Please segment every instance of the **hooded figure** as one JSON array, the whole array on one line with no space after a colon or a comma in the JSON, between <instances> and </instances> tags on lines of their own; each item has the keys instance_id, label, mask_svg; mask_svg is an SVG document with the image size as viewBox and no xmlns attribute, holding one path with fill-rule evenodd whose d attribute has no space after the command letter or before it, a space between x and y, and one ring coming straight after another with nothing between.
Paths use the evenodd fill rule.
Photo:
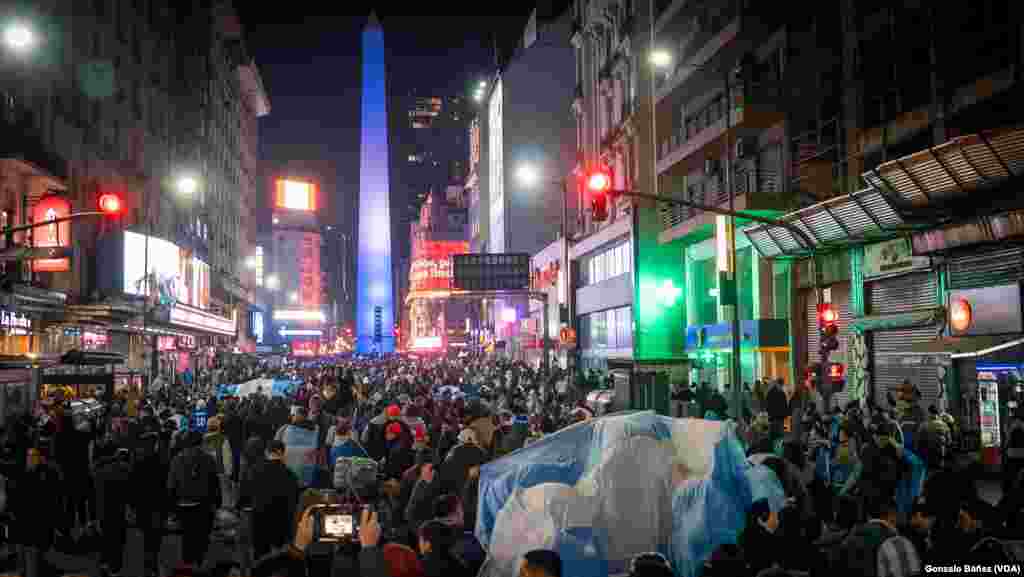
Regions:
<instances>
[{"instance_id":1,"label":"hooded figure","mask_svg":"<svg viewBox=\"0 0 1024 577\"><path fill-rule=\"evenodd\" d=\"M339 458L348 458L359 457L368 458L368 455L355 439L352 434L351 423L349 419L340 416L335 419L335 423L331 426L326 435L326 446L329 452L329 465L332 469Z\"/></svg>"}]
</instances>

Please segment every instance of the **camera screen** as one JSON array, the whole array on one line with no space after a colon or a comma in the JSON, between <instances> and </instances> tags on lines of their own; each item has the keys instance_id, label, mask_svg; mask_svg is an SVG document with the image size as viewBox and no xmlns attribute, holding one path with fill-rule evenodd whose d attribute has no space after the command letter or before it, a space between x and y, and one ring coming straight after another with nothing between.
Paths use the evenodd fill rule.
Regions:
<instances>
[{"instance_id":1,"label":"camera screen","mask_svg":"<svg viewBox=\"0 0 1024 577\"><path fill-rule=\"evenodd\" d=\"M323 517L323 532L325 537L337 538L346 537L352 535L353 531L353 519L352 515L344 514L330 514Z\"/></svg>"}]
</instances>

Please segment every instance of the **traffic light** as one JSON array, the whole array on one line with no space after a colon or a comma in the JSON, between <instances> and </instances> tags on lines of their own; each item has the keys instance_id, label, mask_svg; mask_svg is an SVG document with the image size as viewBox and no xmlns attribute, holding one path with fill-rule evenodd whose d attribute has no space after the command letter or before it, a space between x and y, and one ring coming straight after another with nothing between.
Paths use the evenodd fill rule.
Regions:
<instances>
[{"instance_id":1,"label":"traffic light","mask_svg":"<svg viewBox=\"0 0 1024 577\"><path fill-rule=\"evenodd\" d=\"M845 384L845 366L841 363L831 363L829 365L827 378L831 385L831 392L836 393L842 391Z\"/></svg>"},{"instance_id":2,"label":"traffic light","mask_svg":"<svg viewBox=\"0 0 1024 577\"><path fill-rule=\"evenodd\" d=\"M587 174L585 183L587 193L589 196L592 215L592 219L596 222L602 222L608 219L608 207L612 184L612 179L610 169L602 166L591 171Z\"/></svg>"},{"instance_id":3,"label":"traffic light","mask_svg":"<svg viewBox=\"0 0 1024 577\"><path fill-rule=\"evenodd\" d=\"M826 303L818 305L818 316L820 339L820 355L823 363L827 362L828 356L833 352L839 348L838 335L839 328L838 323L839 316L838 311L830 304Z\"/></svg>"},{"instance_id":4,"label":"traffic light","mask_svg":"<svg viewBox=\"0 0 1024 577\"><path fill-rule=\"evenodd\" d=\"M121 199L118 195L111 193L104 193L99 196L98 201L98 207L101 212L108 216L116 217L121 215L122 211L122 203Z\"/></svg>"}]
</instances>

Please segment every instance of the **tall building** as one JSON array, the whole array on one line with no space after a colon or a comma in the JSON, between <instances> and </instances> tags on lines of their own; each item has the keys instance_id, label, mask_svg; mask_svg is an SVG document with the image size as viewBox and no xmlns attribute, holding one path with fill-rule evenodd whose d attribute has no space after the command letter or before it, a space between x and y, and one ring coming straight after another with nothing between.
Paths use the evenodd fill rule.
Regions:
<instances>
[{"instance_id":1,"label":"tall building","mask_svg":"<svg viewBox=\"0 0 1024 577\"><path fill-rule=\"evenodd\" d=\"M576 216L576 196L564 196L561 182L567 178L574 183L571 173L575 159L575 122L570 108L575 88L575 61L573 48L569 42L573 19L571 12L554 2L542 2L531 15L515 51L483 91L481 118L483 126L478 180L480 189L476 218L480 221L486 216L486 250L490 253L536 253L559 237L562 229L563 201L568 202L569 219ZM520 322L530 311L525 298L490 300L492 322L496 339L509 342L505 350L517 356L515 348Z\"/></svg>"},{"instance_id":2,"label":"tall building","mask_svg":"<svg viewBox=\"0 0 1024 577\"><path fill-rule=\"evenodd\" d=\"M391 175L392 199L397 235L393 243L396 257L393 262L397 302L404 302L409 282L407 278L411 244L408 236L411 224L419 218L420 208L431 193L444 195L448 185L464 182L466 177L467 133L468 120L466 99L461 96L425 95L416 90L391 96L390 113L392 142ZM399 314L405 309L398 307Z\"/></svg>"},{"instance_id":3,"label":"tall building","mask_svg":"<svg viewBox=\"0 0 1024 577\"><path fill-rule=\"evenodd\" d=\"M486 252L487 226L488 226L487 199L482 193L480 184L481 132L481 119L477 117L471 121L469 129L469 155L468 170L465 185L468 207L470 251L475 253Z\"/></svg>"},{"instance_id":4,"label":"tall building","mask_svg":"<svg viewBox=\"0 0 1024 577\"><path fill-rule=\"evenodd\" d=\"M1 80L3 149L0 154L0 226L14 226L56 215L95 210L100 193L120 195L124 211L120 227L85 217L71 226L15 236L13 243L46 251L48 258L5 261L4 271L11 290L6 312L17 326L0 336L0 345L5 353L61 353L73 348L122 353L127 359L115 388L140 387L157 371L171 377L187 368L200 371L223 359L209 354L235 345L237 304L245 299L238 287L239 250L240 96L238 67L248 63L230 2L187 1L171 3L92 2L70 9L70 3L35 3L38 10L18 13L17 24L29 30L36 42L5 44L3 58L9 73Z\"/></svg>"},{"instance_id":5,"label":"tall building","mask_svg":"<svg viewBox=\"0 0 1024 577\"><path fill-rule=\"evenodd\" d=\"M238 339L240 348L247 352L255 352L258 341L262 341L265 336L262 330L267 311L266 307L256 302L256 290L262 283L263 252L257 241L259 208L266 205L260 196L263 191L263 167L260 161L259 130L259 119L270 113L270 103L255 61L249 57L248 62L242 61L238 67L239 86L242 98L239 123L239 142L240 162L239 199L240 229L238 233L238 253L244 264L240 272L243 288L249 308L239 315Z\"/></svg>"},{"instance_id":6,"label":"tall building","mask_svg":"<svg viewBox=\"0 0 1024 577\"><path fill-rule=\"evenodd\" d=\"M384 32L375 14L371 14L362 34L362 55L361 129L358 224L356 337L357 351L361 353L389 353L394 351L395 297L393 283L390 205L389 162L387 101Z\"/></svg>"},{"instance_id":7,"label":"tall building","mask_svg":"<svg viewBox=\"0 0 1024 577\"><path fill-rule=\"evenodd\" d=\"M324 303L321 226L319 220L323 196L318 182L305 175L287 170L279 170L272 179L272 280L265 283L270 290L273 309L271 329L275 342L288 344L295 356L312 356L319 353L321 341L326 327L328 303Z\"/></svg>"},{"instance_id":8,"label":"tall building","mask_svg":"<svg viewBox=\"0 0 1024 577\"><path fill-rule=\"evenodd\" d=\"M462 187L452 185L445 194L431 193L422 206L419 219L411 225L410 235L412 242L407 304L408 312L403 334L408 351L438 352L467 347L470 343L470 320L473 307L470 301L449 298L452 276L451 255L469 253L467 231L467 210L462 200Z\"/></svg>"}]
</instances>

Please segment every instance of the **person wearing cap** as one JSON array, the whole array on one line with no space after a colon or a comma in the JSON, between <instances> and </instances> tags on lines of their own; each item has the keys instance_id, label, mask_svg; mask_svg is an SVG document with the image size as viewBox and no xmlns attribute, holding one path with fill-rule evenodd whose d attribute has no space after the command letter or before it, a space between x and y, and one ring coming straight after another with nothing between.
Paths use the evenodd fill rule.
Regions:
<instances>
[{"instance_id":1,"label":"person wearing cap","mask_svg":"<svg viewBox=\"0 0 1024 577\"><path fill-rule=\"evenodd\" d=\"M384 467L385 479L401 479L405 471L413 465L415 460L413 450L413 438L407 427L400 420L394 420L388 424L385 430L384 438L386 445L386 461Z\"/></svg>"},{"instance_id":2,"label":"person wearing cap","mask_svg":"<svg viewBox=\"0 0 1024 577\"><path fill-rule=\"evenodd\" d=\"M387 456L387 443L385 437L385 429L390 423L397 422L408 432L408 437L412 439L411 431L408 431L408 425L401 421L401 408L397 405L393 404L386 407L382 413L370 420L362 434L361 443L372 459L379 461Z\"/></svg>"}]
</instances>

